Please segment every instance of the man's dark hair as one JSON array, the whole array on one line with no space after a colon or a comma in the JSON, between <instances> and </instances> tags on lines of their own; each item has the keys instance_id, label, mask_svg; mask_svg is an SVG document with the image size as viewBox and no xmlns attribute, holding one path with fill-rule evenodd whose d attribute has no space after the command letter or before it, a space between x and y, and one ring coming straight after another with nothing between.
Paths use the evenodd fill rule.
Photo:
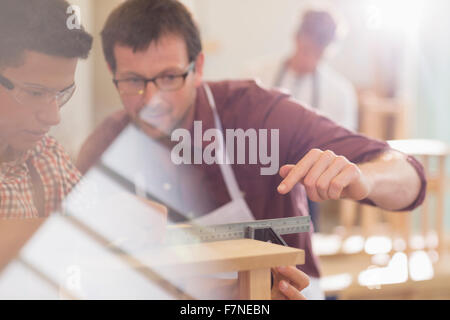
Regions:
<instances>
[{"instance_id":1,"label":"man's dark hair","mask_svg":"<svg viewBox=\"0 0 450 320\"><path fill-rule=\"evenodd\" d=\"M107 21L101 34L104 54L107 62L113 71L116 72L116 60L114 54L114 48L117 44L132 48L134 52L146 50L151 43L158 40L163 36L170 34L177 35L184 39L187 49L189 61L194 61L202 49L199 31L190 13L184 5L177 1L173 0L128 0L121 5L112 12Z\"/></svg>"},{"instance_id":2,"label":"man's dark hair","mask_svg":"<svg viewBox=\"0 0 450 320\"><path fill-rule=\"evenodd\" d=\"M26 50L37 52L52 56L68 58L87 58L92 45L92 36L87 33L82 26L71 30L67 27L67 22L70 16L67 12L70 4L64 0L0 0L0 67L15 66L22 64L23 55Z\"/></svg>"},{"instance_id":3,"label":"man's dark hair","mask_svg":"<svg viewBox=\"0 0 450 320\"><path fill-rule=\"evenodd\" d=\"M331 12L319 10L307 10L303 15L302 21L298 33L301 34L305 34L319 46L325 48L335 39L338 26L336 19Z\"/></svg>"}]
</instances>

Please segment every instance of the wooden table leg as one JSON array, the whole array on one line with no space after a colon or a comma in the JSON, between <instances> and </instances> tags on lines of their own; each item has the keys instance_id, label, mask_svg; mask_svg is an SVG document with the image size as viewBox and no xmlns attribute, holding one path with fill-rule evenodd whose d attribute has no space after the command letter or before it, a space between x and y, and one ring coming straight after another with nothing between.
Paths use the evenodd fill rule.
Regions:
<instances>
[{"instance_id":1,"label":"wooden table leg","mask_svg":"<svg viewBox=\"0 0 450 320\"><path fill-rule=\"evenodd\" d=\"M399 213L396 213L400 215L401 225L401 235L405 242L405 252L409 258L411 251L410 241L411 235L411 212L397 212Z\"/></svg>"},{"instance_id":2,"label":"wooden table leg","mask_svg":"<svg viewBox=\"0 0 450 320\"><path fill-rule=\"evenodd\" d=\"M267 268L263 269L257 269L246 271L241 271L238 273L240 294L240 299L245 300L271 300L271 270Z\"/></svg>"},{"instance_id":3,"label":"wooden table leg","mask_svg":"<svg viewBox=\"0 0 450 320\"><path fill-rule=\"evenodd\" d=\"M380 209L378 208L367 205L362 205L361 210L361 222L363 235L366 239L375 234L376 234L379 221L379 213Z\"/></svg>"},{"instance_id":4,"label":"wooden table leg","mask_svg":"<svg viewBox=\"0 0 450 320\"><path fill-rule=\"evenodd\" d=\"M355 202L350 200L341 200L340 203L340 225L344 227L345 232L344 239L350 236L352 232L352 230L355 224L358 203Z\"/></svg>"},{"instance_id":5,"label":"wooden table leg","mask_svg":"<svg viewBox=\"0 0 450 320\"><path fill-rule=\"evenodd\" d=\"M386 211L392 231L392 242L394 251L399 251L397 250L404 251L408 256L411 252L410 242L411 234L411 212L400 212ZM400 238L403 243L405 247L397 246L396 240L397 242Z\"/></svg>"},{"instance_id":6,"label":"wooden table leg","mask_svg":"<svg viewBox=\"0 0 450 320\"><path fill-rule=\"evenodd\" d=\"M422 208L422 234L424 242L425 248L423 249L429 249L429 243L428 239L429 233L429 202L427 198L428 197L426 197L423 203ZM423 156L423 164L425 171L426 176L429 177L430 171L429 161L429 157L427 156Z\"/></svg>"},{"instance_id":7,"label":"wooden table leg","mask_svg":"<svg viewBox=\"0 0 450 320\"><path fill-rule=\"evenodd\" d=\"M438 236L438 251L441 257L444 253L445 245L444 233L445 229L444 223L445 197L445 193L446 165L445 167L446 161L446 157L442 155L439 159L439 177L437 197L437 210L436 225Z\"/></svg>"}]
</instances>

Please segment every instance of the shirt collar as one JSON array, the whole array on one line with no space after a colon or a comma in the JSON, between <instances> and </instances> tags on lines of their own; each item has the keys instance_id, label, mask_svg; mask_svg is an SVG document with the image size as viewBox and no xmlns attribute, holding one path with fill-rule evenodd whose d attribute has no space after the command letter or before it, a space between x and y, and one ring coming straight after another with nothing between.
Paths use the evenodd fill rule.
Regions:
<instances>
[{"instance_id":1,"label":"shirt collar","mask_svg":"<svg viewBox=\"0 0 450 320\"><path fill-rule=\"evenodd\" d=\"M13 168L18 167L23 165L32 157L34 157L41 153L44 149L45 143L47 136L46 136L36 143L36 144L33 148L26 151L21 154L17 159L10 161L0 163L0 171L3 173L8 171L12 169Z\"/></svg>"}]
</instances>

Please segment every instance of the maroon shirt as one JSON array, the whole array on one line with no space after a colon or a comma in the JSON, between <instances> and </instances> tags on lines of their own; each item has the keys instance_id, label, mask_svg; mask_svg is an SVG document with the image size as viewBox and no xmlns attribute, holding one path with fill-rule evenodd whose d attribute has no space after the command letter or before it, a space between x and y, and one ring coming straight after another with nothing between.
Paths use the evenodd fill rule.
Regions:
<instances>
[{"instance_id":1,"label":"maroon shirt","mask_svg":"<svg viewBox=\"0 0 450 320\"><path fill-rule=\"evenodd\" d=\"M263 89L253 81L225 81L209 83L224 130L229 129L267 129L270 138L270 129L279 129L279 165L296 164L311 149L331 150L338 155L344 156L353 163L368 161L381 152L388 150L389 146L384 142L368 138L341 127L332 121L312 110L303 107L284 93ZM233 164L233 170L240 188L244 192L246 202L256 219L268 219L309 215L306 194L302 185L298 185L287 195L280 195L276 190L282 179L278 174L271 176L260 175L261 164L243 165ZM162 159L159 154L148 165L157 165L158 161L165 161L162 167L171 172L172 178L188 208L204 214L231 201L218 165L172 165L170 159ZM82 149L77 164L80 170L84 172L99 159L102 153L129 122L124 111L120 111L104 121L87 140ZM305 249L305 264L298 267L312 277L320 277L318 262L312 251L311 234L303 233L283 236L289 246ZM200 87L197 94L193 120L202 122L203 132L211 128L215 128L212 110L209 105L204 90ZM425 197L426 182L422 166L412 157L408 157L408 161L415 167L422 181L421 191L417 199L406 210L411 210L420 205ZM198 189L200 195L209 201L203 202L192 196L191 189ZM183 174L182 166L200 169ZM193 136L193 121L190 121L191 135Z\"/></svg>"}]
</instances>

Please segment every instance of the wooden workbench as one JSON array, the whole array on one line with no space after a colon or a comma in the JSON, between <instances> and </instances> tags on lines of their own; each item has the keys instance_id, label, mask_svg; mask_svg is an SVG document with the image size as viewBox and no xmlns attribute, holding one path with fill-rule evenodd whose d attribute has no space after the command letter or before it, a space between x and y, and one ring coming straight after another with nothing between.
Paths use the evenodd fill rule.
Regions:
<instances>
[{"instance_id":1,"label":"wooden workbench","mask_svg":"<svg viewBox=\"0 0 450 320\"><path fill-rule=\"evenodd\" d=\"M274 244L250 239L240 239L187 245L166 247L149 255L136 256L141 263L158 272L163 278L170 279L176 277L189 277L238 271L239 291L239 298L244 299L271 299L271 284L270 269L274 267L304 264L304 251L299 249Z\"/></svg>"}]
</instances>

